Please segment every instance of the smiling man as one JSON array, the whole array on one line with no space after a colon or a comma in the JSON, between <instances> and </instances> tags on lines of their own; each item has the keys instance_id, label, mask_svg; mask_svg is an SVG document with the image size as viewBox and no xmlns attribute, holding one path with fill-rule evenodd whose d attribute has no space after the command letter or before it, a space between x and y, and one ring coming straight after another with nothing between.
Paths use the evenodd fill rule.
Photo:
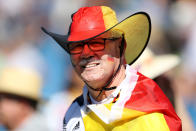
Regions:
<instances>
[{"instance_id":1,"label":"smiling man","mask_svg":"<svg viewBox=\"0 0 196 131\"><path fill-rule=\"evenodd\" d=\"M108 95L109 95L111 91L106 92L100 92L94 90L99 90L101 91L102 87L104 87L111 78L113 74L119 70L119 72L124 72L122 73L118 73L116 77L115 81L112 82L110 86L115 86L119 85L122 80L124 79L125 75L125 68L122 66L120 70L120 49L119 49L122 39L123 38L105 38L106 36L101 35L94 39L88 41L82 42L70 44L68 46L69 49L71 54L71 59L72 63L75 68L75 69L78 74L88 86L86 87L89 87L89 91L93 98L94 98L98 101L100 101L106 98L108 93ZM79 50L79 52L76 51Z\"/></svg>"},{"instance_id":2,"label":"smiling man","mask_svg":"<svg viewBox=\"0 0 196 131\"><path fill-rule=\"evenodd\" d=\"M144 76L135 70L128 64L132 64L140 56L147 44L150 36L151 28L150 17L144 12L139 12L132 15L120 22L117 21L115 13L111 8L105 6L81 7L77 12L72 15L72 21L68 35L61 35L49 32L43 28L41 29L49 35L62 47L69 53L72 64L77 73L85 83L83 90L83 94L74 101L67 112L64 121L64 130L89 130L106 131L127 130L136 131L140 130L149 131L170 131L181 131L181 121L177 115L168 99L154 81Z\"/></svg>"}]
</instances>

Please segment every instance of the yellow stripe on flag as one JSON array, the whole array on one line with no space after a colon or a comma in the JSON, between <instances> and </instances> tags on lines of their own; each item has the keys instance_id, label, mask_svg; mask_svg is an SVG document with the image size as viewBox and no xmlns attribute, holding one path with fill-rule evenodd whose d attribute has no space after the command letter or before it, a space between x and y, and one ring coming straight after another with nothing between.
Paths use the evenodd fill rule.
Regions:
<instances>
[{"instance_id":1,"label":"yellow stripe on flag","mask_svg":"<svg viewBox=\"0 0 196 131\"><path fill-rule=\"evenodd\" d=\"M153 113L145 115L144 115L137 118L128 122L127 122L124 124L120 126L115 127L112 131L170 131L168 126L163 115L164 114L158 113Z\"/></svg>"},{"instance_id":2,"label":"yellow stripe on flag","mask_svg":"<svg viewBox=\"0 0 196 131\"><path fill-rule=\"evenodd\" d=\"M130 120L130 119L121 120L121 122L117 122L109 124L106 124L100 119L92 112L89 112L83 119L83 120L85 127L85 131L123 131L170 131L168 126L166 122L163 114L159 113L154 113L143 115L134 119ZM136 113L143 113L141 112L134 112ZM123 116L123 118L128 118L124 116ZM134 111L132 111L133 114Z\"/></svg>"},{"instance_id":3,"label":"yellow stripe on flag","mask_svg":"<svg viewBox=\"0 0 196 131\"><path fill-rule=\"evenodd\" d=\"M124 108L123 111L122 115L122 119L126 120L127 119L131 120L132 119L136 119L134 118L147 114L144 112L139 111L126 108Z\"/></svg>"},{"instance_id":4,"label":"yellow stripe on flag","mask_svg":"<svg viewBox=\"0 0 196 131\"><path fill-rule=\"evenodd\" d=\"M85 131L93 131L91 130L96 131L110 131L112 126L110 124L106 124L98 117L97 116L94 112L89 112L84 118L83 116L83 120L85 127Z\"/></svg>"},{"instance_id":5,"label":"yellow stripe on flag","mask_svg":"<svg viewBox=\"0 0 196 131\"><path fill-rule=\"evenodd\" d=\"M104 105L107 109L111 111L111 109L113 105L112 103L108 104L104 104Z\"/></svg>"}]
</instances>

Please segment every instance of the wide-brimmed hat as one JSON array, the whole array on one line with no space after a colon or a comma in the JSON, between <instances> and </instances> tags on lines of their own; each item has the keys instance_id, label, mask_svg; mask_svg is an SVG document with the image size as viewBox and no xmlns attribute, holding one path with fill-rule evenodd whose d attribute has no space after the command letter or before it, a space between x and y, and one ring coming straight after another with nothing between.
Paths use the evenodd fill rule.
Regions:
<instances>
[{"instance_id":1,"label":"wide-brimmed hat","mask_svg":"<svg viewBox=\"0 0 196 131\"><path fill-rule=\"evenodd\" d=\"M116 33L118 36L119 34L114 32L119 32L123 34L127 45L126 44L125 57L126 61L128 64L132 64L140 55L143 51L148 43L151 32L151 25L150 18L148 14L144 12L138 12L134 14L129 16L120 22L117 20L115 12L109 7L103 6L94 6L92 7L84 7L80 8L77 12L72 15L72 22L70 26L69 31L67 35L62 35L53 33L48 31L42 27L42 30L49 35L62 47L66 50L68 51L67 46L67 44L74 42L80 42L92 39L109 31L113 36L111 37L115 37Z\"/></svg>"},{"instance_id":2,"label":"wide-brimmed hat","mask_svg":"<svg viewBox=\"0 0 196 131\"><path fill-rule=\"evenodd\" d=\"M38 101L40 100L41 92L41 85L42 81L40 76L37 72L30 70L20 68L8 67L3 67L0 73L0 94L6 94L13 95L17 96L22 97L33 100Z\"/></svg>"},{"instance_id":3,"label":"wide-brimmed hat","mask_svg":"<svg viewBox=\"0 0 196 131\"><path fill-rule=\"evenodd\" d=\"M132 66L138 70L139 72L148 77L152 79L153 79L161 75L175 67L180 63L180 57L174 54L169 54L155 55L148 47L143 53L135 62Z\"/></svg>"}]
</instances>

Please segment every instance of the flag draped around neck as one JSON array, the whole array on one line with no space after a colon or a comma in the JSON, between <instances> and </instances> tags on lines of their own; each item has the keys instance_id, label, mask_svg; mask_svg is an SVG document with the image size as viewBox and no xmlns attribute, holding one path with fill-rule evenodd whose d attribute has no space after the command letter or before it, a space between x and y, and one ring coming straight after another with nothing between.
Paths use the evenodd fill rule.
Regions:
<instances>
[{"instance_id":1,"label":"flag draped around neck","mask_svg":"<svg viewBox=\"0 0 196 131\"><path fill-rule=\"evenodd\" d=\"M176 114L174 109L168 99L164 94L158 85L152 80L135 71L131 68L127 66L126 73L126 77L124 81L117 87L115 95L113 99L117 100L108 103L102 104L89 104L87 101L87 94L83 93L83 99L84 101L80 111L85 130L86 131L92 131L90 130L97 131L180 131L182 130L180 118Z\"/></svg>"}]
</instances>

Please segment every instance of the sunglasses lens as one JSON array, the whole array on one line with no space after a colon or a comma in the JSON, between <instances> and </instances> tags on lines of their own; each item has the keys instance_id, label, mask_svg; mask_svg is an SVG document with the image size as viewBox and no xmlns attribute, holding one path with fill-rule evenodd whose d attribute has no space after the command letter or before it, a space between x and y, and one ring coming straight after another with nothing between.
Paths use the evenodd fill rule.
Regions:
<instances>
[{"instance_id":1,"label":"sunglasses lens","mask_svg":"<svg viewBox=\"0 0 196 131\"><path fill-rule=\"evenodd\" d=\"M83 43L70 43L68 46L68 48L71 54L77 54L82 52L83 48Z\"/></svg>"},{"instance_id":2,"label":"sunglasses lens","mask_svg":"<svg viewBox=\"0 0 196 131\"><path fill-rule=\"evenodd\" d=\"M72 43L68 44L68 49L71 55L72 54L80 54L83 50L85 44L87 44L89 48L93 51L99 51L104 50L105 46L105 40L103 39L95 39L91 41L84 43L86 42L82 43L83 42L76 43Z\"/></svg>"},{"instance_id":3,"label":"sunglasses lens","mask_svg":"<svg viewBox=\"0 0 196 131\"><path fill-rule=\"evenodd\" d=\"M104 41L103 43L101 42L90 42L89 45L91 50L95 51L99 51L104 49Z\"/></svg>"}]
</instances>

